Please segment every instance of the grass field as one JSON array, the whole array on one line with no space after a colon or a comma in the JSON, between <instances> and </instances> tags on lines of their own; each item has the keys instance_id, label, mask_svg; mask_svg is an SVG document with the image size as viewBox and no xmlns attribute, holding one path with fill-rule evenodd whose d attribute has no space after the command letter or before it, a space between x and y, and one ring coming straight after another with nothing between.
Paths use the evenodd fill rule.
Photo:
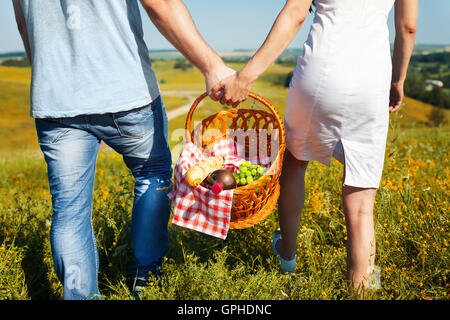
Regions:
<instances>
[{"instance_id":1,"label":"grass field","mask_svg":"<svg viewBox=\"0 0 450 320\"><path fill-rule=\"evenodd\" d=\"M277 212L260 224L245 230L232 230L224 241L169 224L170 245L164 264L165 275L162 279L154 282L143 292L143 299L353 299L347 292L345 279L346 259L346 230L340 198L342 166L333 160L330 168L312 162L307 173L307 197L298 239L298 265L295 275L283 275L278 271L277 262L271 248L272 233L277 226ZM407 98L401 110L392 116L383 178L375 206L377 253L376 264L381 272L381 288L368 292L367 299L449 299L449 258L448 245L449 223L449 126L431 127L425 115L435 107ZM59 299L63 291L53 269L49 239L51 204L45 163L37 145L33 122L29 115L29 88L30 70L0 67L0 175L0 299ZM132 258L129 234L133 180L120 155L104 147L99 154L95 186L93 219L100 257L99 287L105 299L132 299L124 278L125 271ZM194 69L184 71L173 69L173 61L162 61L154 64L167 109L172 110L186 104L193 95L200 94L204 89L202 75ZM258 81L252 90L268 98L283 115L287 89L264 81ZM175 147L178 141L176 130L184 127L185 116L180 116L169 121L171 147ZM199 119L223 107L211 101L204 101L195 116ZM289 73L289 67L274 65L267 74Z\"/></svg>"}]
</instances>

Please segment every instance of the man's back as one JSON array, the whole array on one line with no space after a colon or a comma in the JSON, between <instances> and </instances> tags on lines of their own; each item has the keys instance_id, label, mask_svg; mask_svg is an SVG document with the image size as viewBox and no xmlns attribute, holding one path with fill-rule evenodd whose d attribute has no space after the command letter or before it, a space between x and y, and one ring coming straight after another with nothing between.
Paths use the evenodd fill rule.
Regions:
<instances>
[{"instance_id":1,"label":"man's back","mask_svg":"<svg viewBox=\"0 0 450 320\"><path fill-rule=\"evenodd\" d=\"M148 50L143 40L142 24L137 0L21 0L31 45L31 57L33 66L31 100L31 115L38 118L68 117L83 114L107 113L128 110L148 104L159 96L158 84L149 59Z\"/></svg>"}]
</instances>

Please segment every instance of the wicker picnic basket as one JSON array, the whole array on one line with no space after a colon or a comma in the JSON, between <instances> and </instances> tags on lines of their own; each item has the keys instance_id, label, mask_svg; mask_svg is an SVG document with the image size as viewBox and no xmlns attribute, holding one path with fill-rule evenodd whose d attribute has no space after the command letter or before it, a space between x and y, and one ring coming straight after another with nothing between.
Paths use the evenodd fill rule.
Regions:
<instances>
[{"instance_id":1,"label":"wicker picnic basket","mask_svg":"<svg viewBox=\"0 0 450 320\"><path fill-rule=\"evenodd\" d=\"M261 222L269 216L275 209L280 192L279 179L281 171L285 147L284 127L283 122L275 108L264 98L254 93L249 93L249 97L263 104L269 111L251 108L234 108L221 111L204 119L192 130L192 119L194 112L201 101L209 95L205 93L194 101L188 113L186 121L186 142L192 142L203 152L219 139L228 137L230 130L235 133L239 131L244 132L252 128L254 135L245 139L245 154L247 158L252 144L258 146L262 144L266 146L267 156L272 155L271 165L263 176L257 180L243 186L237 187L234 192L231 214L230 229L242 229L250 227ZM215 135L211 137L206 134L208 129L214 129L220 132L220 138ZM274 140L277 140L278 153L270 149ZM257 152L264 148L256 147ZM263 135L261 130L265 130Z\"/></svg>"}]
</instances>

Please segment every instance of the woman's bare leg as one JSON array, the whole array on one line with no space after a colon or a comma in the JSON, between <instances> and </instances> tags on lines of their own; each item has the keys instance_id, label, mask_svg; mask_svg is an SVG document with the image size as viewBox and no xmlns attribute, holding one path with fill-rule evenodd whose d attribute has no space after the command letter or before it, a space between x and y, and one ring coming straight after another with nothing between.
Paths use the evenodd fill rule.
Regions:
<instances>
[{"instance_id":1,"label":"woman's bare leg","mask_svg":"<svg viewBox=\"0 0 450 320\"><path fill-rule=\"evenodd\" d=\"M343 186L342 193L344 211L347 228L347 277L350 287L350 292L356 292L360 288L364 289L367 288L367 281L370 275L370 267L373 267L375 259L375 244L374 227L373 210L376 193L376 189L366 189L347 186Z\"/></svg>"},{"instance_id":2,"label":"woman's bare leg","mask_svg":"<svg viewBox=\"0 0 450 320\"><path fill-rule=\"evenodd\" d=\"M282 239L277 244L277 249L283 259L288 260L294 259L297 245L297 237L300 220L301 212L303 208L305 197L305 185L304 180L308 162L298 160L286 149L283 165L283 170L280 179L280 195L278 204L279 220Z\"/></svg>"}]
</instances>

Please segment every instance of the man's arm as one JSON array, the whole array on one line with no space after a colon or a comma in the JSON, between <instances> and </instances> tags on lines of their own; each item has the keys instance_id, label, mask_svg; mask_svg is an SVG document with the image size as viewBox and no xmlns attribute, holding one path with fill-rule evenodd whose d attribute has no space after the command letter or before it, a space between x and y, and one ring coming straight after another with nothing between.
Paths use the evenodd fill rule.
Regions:
<instances>
[{"instance_id":1,"label":"man's arm","mask_svg":"<svg viewBox=\"0 0 450 320\"><path fill-rule=\"evenodd\" d=\"M235 71L227 67L222 60L205 41L198 32L187 9L181 0L140 0L151 20L164 37L202 72L205 77L207 92L221 80L234 74Z\"/></svg>"},{"instance_id":2,"label":"man's arm","mask_svg":"<svg viewBox=\"0 0 450 320\"><path fill-rule=\"evenodd\" d=\"M19 0L12 0L15 14L16 22L26 51L27 56L31 65L31 52L28 35L25 18L20 4Z\"/></svg>"},{"instance_id":3,"label":"man's arm","mask_svg":"<svg viewBox=\"0 0 450 320\"><path fill-rule=\"evenodd\" d=\"M389 107L391 112L396 111L400 106L404 95L403 90L410 58L413 52L417 28L418 6L418 0L397 0L395 3L395 25L396 33L394 43L394 48L392 66L392 74L390 98L390 103Z\"/></svg>"}]
</instances>

